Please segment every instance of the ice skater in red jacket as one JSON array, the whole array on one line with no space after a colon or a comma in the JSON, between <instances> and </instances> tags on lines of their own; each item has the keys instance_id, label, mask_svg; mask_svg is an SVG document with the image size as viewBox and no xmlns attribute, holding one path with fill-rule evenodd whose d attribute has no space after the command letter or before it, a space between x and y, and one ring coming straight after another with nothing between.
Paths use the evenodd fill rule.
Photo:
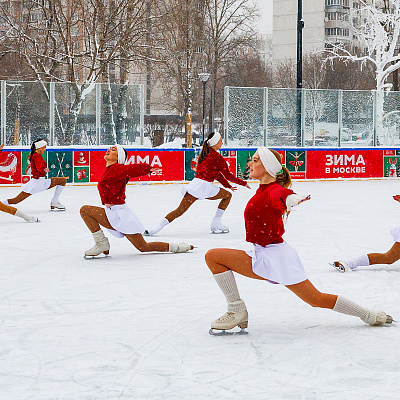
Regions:
<instances>
[{"instance_id":1,"label":"ice skater in red jacket","mask_svg":"<svg viewBox=\"0 0 400 400\"><path fill-rule=\"evenodd\" d=\"M2 202L0 202L0 211L14 215L23 219L28 222L39 222L38 218L33 216L30 216L26 214L14 207L7 205ZM0 145L0 153L3 149L5 144L1 144L3 145Z\"/></svg>"},{"instance_id":2,"label":"ice skater in red jacket","mask_svg":"<svg viewBox=\"0 0 400 400\"><path fill-rule=\"evenodd\" d=\"M211 231L214 233L225 233L229 232L229 228L221 223L221 219L223 214L230 202L232 195L230 191L219 187L213 184L214 180L219 181L224 187L233 191L237 189L228 182L228 180L242 186L250 188L247 182L232 175L225 160L218 152L222 146L222 139L220 133L216 132L209 134L208 138L204 142L198 161L195 178L182 190L183 198L177 209L174 210L168 214L155 226L145 231L145 235L152 235L158 233L161 229L186 212L193 203L197 200L220 200L216 213L211 223Z\"/></svg>"},{"instance_id":3,"label":"ice skater in red jacket","mask_svg":"<svg viewBox=\"0 0 400 400\"><path fill-rule=\"evenodd\" d=\"M193 246L183 243L150 242L146 242L142 235L144 228L137 216L131 210L125 202L125 195L126 185L130 178L146 175L152 172L157 172L158 168L152 168L149 164L143 163L144 164L125 165L127 154L125 150L122 146L118 144L109 148L106 152L104 158L106 162L106 168L101 179L98 184L98 190L104 207L99 207L87 205L81 206L80 213L82 218L91 232L95 241L95 246L85 252L85 256L92 257L102 254L109 255L110 245L101 228L102 226L108 229L110 233L119 238L126 237L139 251L144 252L156 251L161 252L171 252L175 253L186 252L194 248Z\"/></svg>"},{"instance_id":4,"label":"ice skater in red jacket","mask_svg":"<svg viewBox=\"0 0 400 400\"><path fill-rule=\"evenodd\" d=\"M21 202L32 195L55 187L55 191L50 204L50 209L56 211L65 211L65 206L60 203L59 200L60 195L65 186L67 181L67 177L56 177L46 178L46 175L49 171L46 163L42 156L46 150L47 142L41 138L32 142L31 151L29 158L31 167L32 177L28 182L21 187L22 191L15 197L11 199L3 200L3 203L8 205L17 204Z\"/></svg>"},{"instance_id":5,"label":"ice skater in red jacket","mask_svg":"<svg viewBox=\"0 0 400 400\"><path fill-rule=\"evenodd\" d=\"M248 313L245 303L240 297L233 272L252 278L281 284L285 286L301 299L312 306L330 309L342 313L359 317L365 322L371 325L378 325L392 322L392 318L384 312L369 310L343 297L318 291L309 280L297 252L282 237L284 230L283 217L292 207L310 199L310 196L301 196L296 194L290 189L291 181L289 171L281 164L281 156L275 151L261 146L254 155L250 164L250 177L260 181L260 185L255 194L248 202L244 212L246 235L246 241L253 244L253 249L248 251L223 248L210 250L206 253L205 260L217 283L224 294L228 305L228 312L211 323L211 334L221 333L212 330L229 330L237 326L243 329L248 326Z\"/></svg>"}]
</instances>

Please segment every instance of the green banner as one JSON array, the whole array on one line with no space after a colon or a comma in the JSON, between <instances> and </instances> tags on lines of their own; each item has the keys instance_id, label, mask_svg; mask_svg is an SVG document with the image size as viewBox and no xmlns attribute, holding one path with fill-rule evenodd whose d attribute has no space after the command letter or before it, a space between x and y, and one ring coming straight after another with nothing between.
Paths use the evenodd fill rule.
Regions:
<instances>
[{"instance_id":1,"label":"green banner","mask_svg":"<svg viewBox=\"0 0 400 400\"><path fill-rule=\"evenodd\" d=\"M72 167L73 163L72 159L73 155L73 151L60 150L62 151L48 151L48 167L50 171L48 174L48 177L68 177L67 182L72 182L73 178L73 171Z\"/></svg>"},{"instance_id":2,"label":"green banner","mask_svg":"<svg viewBox=\"0 0 400 400\"><path fill-rule=\"evenodd\" d=\"M249 174L250 170L248 164L251 160L255 152L255 150L238 150L237 153L237 177L241 179L248 180L249 178Z\"/></svg>"}]
</instances>

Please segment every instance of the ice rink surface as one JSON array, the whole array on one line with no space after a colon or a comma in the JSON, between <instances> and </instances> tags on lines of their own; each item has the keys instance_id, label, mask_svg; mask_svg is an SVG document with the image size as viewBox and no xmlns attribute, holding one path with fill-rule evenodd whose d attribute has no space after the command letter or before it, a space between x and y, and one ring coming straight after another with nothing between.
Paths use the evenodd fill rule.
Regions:
<instances>
[{"instance_id":1,"label":"ice rink surface","mask_svg":"<svg viewBox=\"0 0 400 400\"><path fill-rule=\"evenodd\" d=\"M284 287L237 276L239 291L249 310L249 334L245 336L213 337L208 334L210 322L226 312L225 300L203 259L207 249L219 247L250 249L251 245L244 240L243 210L247 201L255 192L258 184L252 183L251 190L239 186L222 221L231 228L229 234L211 235L209 228L218 203L213 201L198 201L186 214L149 240L185 241L199 247L187 254L141 254L125 239L117 239L108 234L111 243L110 258L83 260L83 251L93 246L93 239L78 214L82 204L100 205L96 187L66 187L59 200L68 207L66 212L49 212L52 190L31 197L19 205L21 210L40 217L41 223L30 224L4 213L0 213L1 266L0 283L0 399L4 400L225 399L291 399L295 400L400 399L400 331L398 323L381 327L370 327L357 318L309 307ZM310 279L319 290L342 295L364 306L384 310L400 321L400 261L391 266L367 267L342 275L327 264L332 260L386 250L394 243L389 230L400 223L400 206L391 196L400 193L400 182L396 180L312 182L294 182L293 189L300 194L311 194L311 201L299 205L289 217L284 238L298 251ZM182 184L161 185L130 185L127 189L127 202L147 228L178 206ZM16 196L21 188L2 187L0 199Z\"/></svg>"}]
</instances>

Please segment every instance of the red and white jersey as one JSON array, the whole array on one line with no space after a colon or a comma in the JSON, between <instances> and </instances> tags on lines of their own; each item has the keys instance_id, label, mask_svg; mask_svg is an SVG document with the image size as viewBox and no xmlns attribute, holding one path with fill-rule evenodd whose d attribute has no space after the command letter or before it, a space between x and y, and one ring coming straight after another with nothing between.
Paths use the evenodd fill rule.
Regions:
<instances>
[{"instance_id":1,"label":"red and white jersey","mask_svg":"<svg viewBox=\"0 0 400 400\"><path fill-rule=\"evenodd\" d=\"M41 155L35 152L32 156L30 160L30 161L32 176L34 179L38 179L41 177L46 177L46 173L45 170L47 167L47 165L45 161Z\"/></svg>"},{"instance_id":2,"label":"red and white jersey","mask_svg":"<svg viewBox=\"0 0 400 400\"><path fill-rule=\"evenodd\" d=\"M222 155L215 150L211 148L210 152L202 162L197 165L196 178L201 179L205 181L212 182L215 180L219 181L224 187L228 188L232 188L228 181L228 180L235 183L239 185L246 186L247 182L238 178L231 174L229 170L228 166Z\"/></svg>"},{"instance_id":3,"label":"red and white jersey","mask_svg":"<svg viewBox=\"0 0 400 400\"><path fill-rule=\"evenodd\" d=\"M102 204L120 205L125 203L125 193L126 185L130 178L141 176L149 174L152 167L148 164L145 163L141 164L125 165L116 163L107 167L102 177L97 186L101 198Z\"/></svg>"},{"instance_id":4,"label":"red and white jersey","mask_svg":"<svg viewBox=\"0 0 400 400\"><path fill-rule=\"evenodd\" d=\"M246 241L254 244L258 244L264 247L270 244L283 242L282 236L284 232L283 213L287 210L286 199L289 195L294 193L291 189L287 189L275 182L268 184L261 184L254 195L247 204L244 213L246 236Z\"/></svg>"}]
</instances>

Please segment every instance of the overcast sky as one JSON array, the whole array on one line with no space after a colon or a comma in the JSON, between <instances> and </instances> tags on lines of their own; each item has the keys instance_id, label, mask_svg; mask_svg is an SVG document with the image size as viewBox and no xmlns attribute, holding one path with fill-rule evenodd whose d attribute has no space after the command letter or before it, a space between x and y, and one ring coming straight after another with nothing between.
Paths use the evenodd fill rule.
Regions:
<instances>
[{"instance_id":1,"label":"overcast sky","mask_svg":"<svg viewBox=\"0 0 400 400\"><path fill-rule=\"evenodd\" d=\"M273 0L257 0L261 11L261 18L259 28L260 33L272 33L273 9Z\"/></svg>"}]
</instances>

